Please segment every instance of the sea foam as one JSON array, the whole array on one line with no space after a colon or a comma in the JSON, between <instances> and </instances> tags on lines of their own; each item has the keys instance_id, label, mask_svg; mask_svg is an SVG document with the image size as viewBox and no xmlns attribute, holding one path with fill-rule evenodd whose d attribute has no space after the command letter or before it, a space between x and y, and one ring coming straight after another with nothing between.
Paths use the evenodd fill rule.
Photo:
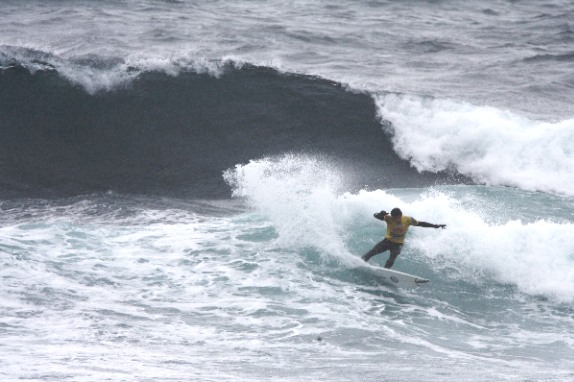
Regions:
<instances>
[{"instance_id":1,"label":"sea foam","mask_svg":"<svg viewBox=\"0 0 574 382\"><path fill-rule=\"evenodd\" d=\"M418 170L435 172L447 169L453 169L482 183L493 185L509 185L528 190L535 190L570 195L574 195L574 119L555 122L536 121L510 112L487 106L477 106L462 102L403 95L392 94L376 97L378 112L387 132L393 135L394 148L400 156L409 160Z\"/></svg>"},{"instance_id":2,"label":"sea foam","mask_svg":"<svg viewBox=\"0 0 574 382\"><path fill-rule=\"evenodd\" d=\"M341 192L339 187L346 176L326 160L309 156L287 155L282 157L266 158L230 169L225 175L236 196L243 198L254 208L269 219L278 234L281 245L291 248L314 248L319 252L349 266L384 235L385 225L373 219L372 214L377 211L399 207L408 215L427 222L448 225L446 230L411 228L404 250L404 260L413 259L426 264L440 277L454 277L480 286L491 283L515 285L522 293L533 296L544 296L560 302L574 301L574 246L569 239L574 236L574 226L564 218L553 217L551 202L545 211L539 207L526 214L520 200L529 196L528 192L518 190L512 191L519 202L507 204L503 212L482 186L442 186L438 189L413 189L363 190L357 193ZM502 191L504 197L513 190Z\"/></svg>"}]
</instances>

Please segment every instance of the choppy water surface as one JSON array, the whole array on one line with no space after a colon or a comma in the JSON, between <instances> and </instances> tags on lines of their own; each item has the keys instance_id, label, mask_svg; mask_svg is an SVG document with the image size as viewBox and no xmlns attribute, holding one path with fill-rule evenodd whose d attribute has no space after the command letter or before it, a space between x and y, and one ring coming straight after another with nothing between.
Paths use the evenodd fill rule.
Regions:
<instances>
[{"instance_id":1,"label":"choppy water surface","mask_svg":"<svg viewBox=\"0 0 574 382\"><path fill-rule=\"evenodd\" d=\"M3 1L0 10L0 210L0 374L2 381L251 381L255 380L324 381L572 381L574 276L574 151L571 4L555 0L532 3L498 2L236 2L29 2ZM419 220L448 225L446 231L413 227L394 268L432 280L417 289L400 289L384 284L360 267L360 257L380 239L386 227L371 214L397 206ZM379 267L386 259L386 253L370 260Z\"/></svg>"}]
</instances>

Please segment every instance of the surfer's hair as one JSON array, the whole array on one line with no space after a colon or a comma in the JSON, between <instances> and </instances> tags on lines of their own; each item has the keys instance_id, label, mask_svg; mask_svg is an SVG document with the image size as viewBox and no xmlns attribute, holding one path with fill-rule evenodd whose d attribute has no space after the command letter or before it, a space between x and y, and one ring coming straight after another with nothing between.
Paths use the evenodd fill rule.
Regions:
<instances>
[{"instance_id":1,"label":"surfer's hair","mask_svg":"<svg viewBox=\"0 0 574 382\"><path fill-rule=\"evenodd\" d=\"M391 210L391 216L396 217L396 216L400 216L402 215L402 211L399 208L395 208Z\"/></svg>"}]
</instances>

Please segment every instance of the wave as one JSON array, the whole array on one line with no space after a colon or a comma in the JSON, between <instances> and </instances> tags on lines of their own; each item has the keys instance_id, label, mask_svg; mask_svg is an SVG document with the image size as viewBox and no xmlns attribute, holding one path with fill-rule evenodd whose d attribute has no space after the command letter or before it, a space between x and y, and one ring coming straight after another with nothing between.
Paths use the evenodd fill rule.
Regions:
<instances>
[{"instance_id":1,"label":"wave","mask_svg":"<svg viewBox=\"0 0 574 382\"><path fill-rule=\"evenodd\" d=\"M394 93L378 94L356 91L340 83L312 76L284 72L276 68L226 60L210 62L189 57L121 60L116 58L81 57L70 60L32 49L2 46L0 52L0 197L57 196L107 191L213 198L229 197L231 191L222 176L224 171L238 164L291 152L328 156L333 163L346 169L349 189L413 187L450 183L481 183L572 195L574 164L574 119L553 123L536 121L492 107L475 106L461 102Z\"/></svg>"},{"instance_id":2,"label":"wave","mask_svg":"<svg viewBox=\"0 0 574 382\"><path fill-rule=\"evenodd\" d=\"M314 77L279 72L272 68L247 65L221 64L217 76L208 71L184 70L174 73L151 71L138 72L130 81L102 91L92 92L61 73L59 68L46 66L32 70L27 65L5 62L0 77L0 196L7 197L73 195L111 190L126 193L190 196L201 198L228 197L231 192L221 176L224 170L253 159L293 152L327 156L348 170L356 187L405 187L464 181L447 172L422 174L396 155L388 137L382 131L371 94L353 92L338 83Z\"/></svg>"},{"instance_id":3,"label":"wave","mask_svg":"<svg viewBox=\"0 0 574 382\"><path fill-rule=\"evenodd\" d=\"M524 59L524 62L540 62L544 63L549 62L564 62L571 63L574 58L574 52L568 52L563 54L538 54Z\"/></svg>"},{"instance_id":4,"label":"wave","mask_svg":"<svg viewBox=\"0 0 574 382\"><path fill-rule=\"evenodd\" d=\"M377 97L377 104L380 118L385 121L383 125L392 137L394 148L401 158L408 160L420 171L441 171L452 169L471 178L478 183L512 186L527 190L574 195L574 119L557 122L534 121L508 111L484 106L475 106L462 102L434 99L416 96L391 94Z\"/></svg>"},{"instance_id":5,"label":"wave","mask_svg":"<svg viewBox=\"0 0 574 382\"><path fill-rule=\"evenodd\" d=\"M112 56L104 56L93 54L88 54L65 59L53 53L26 47L6 45L0 45L0 69L7 69L17 67L23 67L33 74L38 71L56 71L65 80L81 87L90 94L114 90L119 87L127 85L136 79L143 73L156 71L172 76L177 76L180 72L190 71L209 74L216 77L223 73L225 69L230 66L241 67L241 62L228 59L216 61L195 57L192 53L174 56L163 56L136 54L123 58Z\"/></svg>"}]
</instances>

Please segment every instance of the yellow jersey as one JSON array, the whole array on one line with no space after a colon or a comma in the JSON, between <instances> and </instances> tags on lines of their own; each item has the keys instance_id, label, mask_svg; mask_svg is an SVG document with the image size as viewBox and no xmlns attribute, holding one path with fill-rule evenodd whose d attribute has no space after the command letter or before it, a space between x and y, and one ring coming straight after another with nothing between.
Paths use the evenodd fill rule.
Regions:
<instances>
[{"instance_id":1,"label":"yellow jersey","mask_svg":"<svg viewBox=\"0 0 574 382\"><path fill-rule=\"evenodd\" d=\"M402 215L400 223L398 223L393 219L391 215L387 215L383 217L387 225L387 229L385 237L391 241L398 244L404 244L405 237L410 226L413 225L415 226L419 224L414 218L407 216Z\"/></svg>"}]
</instances>

